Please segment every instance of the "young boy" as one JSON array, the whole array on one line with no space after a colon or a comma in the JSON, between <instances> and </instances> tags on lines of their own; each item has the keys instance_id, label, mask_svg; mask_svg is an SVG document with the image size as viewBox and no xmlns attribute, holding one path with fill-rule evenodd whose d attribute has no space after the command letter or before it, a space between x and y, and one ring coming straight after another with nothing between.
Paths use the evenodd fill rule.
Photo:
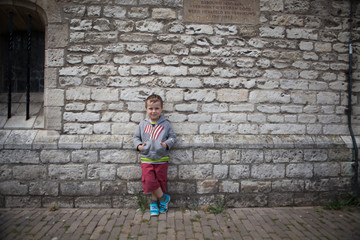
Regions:
<instances>
[{"instance_id":1,"label":"young boy","mask_svg":"<svg viewBox=\"0 0 360 240\"><path fill-rule=\"evenodd\" d=\"M142 186L145 194L151 193L150 216L158 216L160 212L163 213L167 212L170 199L170 196L166 193L167 173L169 157L169 151L175 142L176 135L170 123L166 120L162 114L163 106L163 101L161 97L155 94L153 94L146 99L145 104L147 118L140 123L133 137L135 147L140 151L142 172Z\"/></svg>"}]
</instances>

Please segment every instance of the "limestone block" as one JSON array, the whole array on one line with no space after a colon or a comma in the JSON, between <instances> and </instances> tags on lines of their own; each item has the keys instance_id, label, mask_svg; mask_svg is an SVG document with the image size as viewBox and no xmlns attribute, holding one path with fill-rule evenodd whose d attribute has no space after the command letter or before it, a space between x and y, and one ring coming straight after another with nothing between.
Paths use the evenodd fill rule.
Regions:
<instances>
[{"instance_id":1,"label":"limestone block","mask_svg":"<svg viewBox=\"0 0 360 240\"><path fill-rule=\"evenodd\" d=\"M210 164L189 165L184 165L186 164L182 165L179 165L179 178L182 179L188 179L186 180L195 179L208 179L212 177L212 165Z\"/></svg>"},{"instance_id":2,"label":"limestone block","mask_svg":"<svg viewBox=\"0 0 360 240\"><path fill-rule=\"evenodd\" d=\"M241 134L258 134L259 132L259 126L256 124L239 124L238 128L238 132Z\"/></svg>"},{"instance_id":3,"label":"limestone block","mask_svg":"<svg viewBox=\"0 0 360 240\"><path fill-rule=\"evenodd\" d=\"M295 164L290 164L286 166L286 176L292 178L303 178L301 179L308 178L312 178L313 176L314 169L314 165L310 163L293 163Z\"/></svg>"},{"instance_id":4,"label":"limestone block","mask_svg":"<svg viewBox=\"0 0 360 240\"><path fill-rule=\"evenodd\" d=\"M224 77L222 78L227 78L236 77L237 75L237 71L233 69L229 68L226 68L218 67L213 70L215 76Z\"/></svg>"},{"instance_id":5,"label":"limestone block","mask_svg":"<svg viewBox=\"0 0 360 240\"><path fill-rule=\"evenodd\" d=\"M65 67L60 69L59 71L59 75L62 76L84 76L88 74L88 67L82 67L78 66L80 67Z\"/></svg>"},{"instance_id":6,"label":"limestone block","mask_svg":"<svg viewBox=\"0 0 360 240\"><path fill-rule=\"evenodd\" d=\"M149 70L148 67L144 66L132 66L130 72L132 76L147 75L149 74Z\"/></svg>"},{"instance_id":7,"label":"limestone block","mask_svg":"<svg viewBox=\"0 0 360 240\"><path fill-rule=\"evenodd\" d=\"M35 130L13 130L9 135L7 138L5 142L5 148L10 149L32 149L32 144L37 134L37 131Z\"/></svg>"},{"instance_id":8,"label":"limestone block","mask_svg":"<svg viewBox=\"0 0 360 240\"><path fill-rule=\"evenodd\" d=\"M190 75L203 76L207 76L211 75L212 71L211 68L205 67L190 67L189 69L189 73Z\"/></svg>"},{"instance_id":9,"label":"limestone block","mask_svg":"<svg viewBox=\"0 0 360 240\"><path fill-rule=\"evenodd\" d=\"M103 32L111 30L111 24L109 20L105 19L97 19L94 21L93 28L94 29L98 31Z\"/></svg>"},{"instance_id":10,"label":"limestone block","mask_svg":"<svg viewBox=\"0 0 360 240\"><path fill-rule=\"evenodd\" d=\"M108 196L115 195L122 195L127 193L127 185L126 181L103 181L101 184L101 194L104 195Z\"/></svg>"},{"instance_id":11,"label":"limestone block","mask_svg":"<svg viewBox=\"0 0 360 240\"><path fill-rule=\"evenodd\" d=\"M126 45L126 50L133 53L143 54L148 52L149 50L148 45L142 44L131 43Z\"/></svg>"},{"instance_id":12,"label":"limestone block","mask_svg":"<svg viewBox=\"0 0 360 240\"><path fill-rule=\"evenodd\" d=\"M167 20L176 19L176 11L174 9L168 8L153 8L152 11L152 18L155 19Z\"/></svg>"},{"instance_id":13,"label":"limestone block","mask_svg":"<svg viewBox=\"0 0 360 240\"><path fill-rule=\"evenodd\" d=\"M105 64L108 60L109 56L105 54L100 54L102 55L96 54L92 54L94 55L88 55L83 57L83 63L87 65L98 64Z\"/></svg>"},{"instance_id":14,"label":"limestone block","mask_svg":"<svg viewBox=\"0 0 360 240\"><path fill-rule=\"evenodd\" d=\"M176 165L187 164L193 163L193 151L189 150L181 150L175 149L170 151L170 155L171 163Z\"/></svg>"},{"instance_id":15,"label":"limestone block","mask_svg":"<svg viewBox=\"0 0 360 240\"><path fill-rule=\"evenodd\" d=\"M235 123L246 122L247 118L247 116L246 114L236 113L215 113L214 115L213 113L212 120L214 122L219 122L223 123L228 122Z\"/></svg>"},{"instance_id":16,"label":"limestone block","mask_svg":"<svg viewBox=\"0 0 360 240\"><path fill-rule=\"evenodd\" d=\"M187 119L187 115L183 114L173 113L169 113L171 114L166 114L166 120L167 118L170 122L174 123L178 122L179 123L185 122ZM143 114L141 120L144 119Z\"/></svg>"},{"instance_id":17,"label":"limestone block","mask_svg":"<svg viewBox=\"0 0 360 240\"><path fill-rule=\"evenodd\" d=\"M104 7L103 12L104 16L108 18L123 19L126 17L126 9L124 7L118 6L114 6L108 5Z\"/></svg>"},{"instance_id":18,"label":"limestone block","mask_svg":"<svg viewBox=\"0 0 360 240\"><path fill-rule=\"evenodd\" d=\"M138 157L136 151L128 150L101 150L100 153L100 161L103 163L135 163L138 161Z\"/></svg>"},{"instance_id":19,"label":"limestone block","mask_svg":"<svg viewBox=\"0 0 360 240\"><path fill-rule=\"evenodd\" d=\"M185 134L189 134L194 135L198 134L198 124L190 123L175 123L173 127L175 132L180 135Z\"/></svg>"},{"instance_id":20,"label":"limestone block","mask_svg":"<svg viewBox=\"0 0 360 240\"><path fill-rule=\"evenodd\" d=\"M87 148L88 149L92 148L99 149L104 149L121 148L122 146L122 136L114 135L86 135L88 136L84 136L83 143L83 148Z\"/></svg>"},{"instance_id":21,"label":"limestone block","mask_svg":"<svg viewBox=\"0 0 360 240\"><path fill-rule=\"evenodd\" d=\"M93 127L93 130L95 134L110 134L111 132L111 124L109 123L95 123Z\"/></svg>"},{"instance_id":22,"label":"limestone block","mask_svg":"<svg viewBox=\"0 0 360 240\"><path fill-rule=\"evenodd\" d=\"M169 24L169 29L167 30L171 33L184 33L185 29L185 26L181 23L183 22L174 22Z\"/></svg>"},{"instance_id":23,"label":"limestone block","mask_svg":"<svg viewBox=\"0 0 360 240\"><path fill-rule=\"evenodd\" d=\"M266 193L271 192L271 182L265 181L258 181L244 180L246 181L241 181L241 192L246 193Z\"/></svg>"},{"instance_id":24,"label":"limestone block","mask_svg":"<svg viewBox=\"0 0 360 240\"><path fill-rule=\"evenodd\" d=\"M134 165L136 166L121 166L117 168L117 175L120 179L129 180L140 180L142 175L141 172L141 167L138 165Z\"/></svg>"},{"instance_id":25,"label":"limestone block","mask_svg":"<svg viewBox=\"0 0 360 240\"><path fill-rule=\"evenodd\" d=\"M59 107L64 106L65 102L64 90L60 89L46 89L45 92L44 101L44 105L50 107Z\"/></svg>"},{"instance_id":26,"label":"limestone block","mask_svg":"<svg viewBox=\"0 0 360 240\"><path fill-rule=\"evenodd\" d=\"M299 134L301 135L305 133L305 127L304 125L296 124L262 124L264 125L260 126L260 133L265 134L295 134L295 135Z\"/></svg>"},{"instance_id":27,"label":"limestone block","mask_svg":"<svg viewBox=\"0 0 360 240\"><path fill-rule=\"evenodd\" d=\"M314 176L319 177L335 177L340 176L341 168L340 163L334 162L325 162L323 163L314 163Z\"/></svg>"},{"instance_id":28,"label":"limestone block","mask_svg":"<svg viewBox=\"0 0 360 240\"><path fill-rule=\"evenodd\" d=\"M72 164L60 165L50 164L48 167L48 172L50 179L55 180L80 180L85 179L86 169L85 171L85 166L81 164Z\"/></svg>"},{"instance_id":29,"label":"limestone block","mask_svg":"<svg viewBox=\"0 0 360 240\"><path fill-rule=\"evenodd\" d=\"M70 24L70 30L73 31L88 31L92 29L92 20L85 20L75 19L71 19Z\"/></svg>"},{"instance_id":30,"label":"limestone block","mask_svg":"<svg viewBox=\"0 0 360 240\"><path fill-rule=\"evenodd\" d=\"M127 45L120 43L113 43L115 44L111 44L104 47L104 51L108 53L116 53L116 54L120 53L124 53L125 47Z\"/></svg>"},{"instance_id":31,"label":"limestone block","mask_svg":"<svg viewBox=\"0 0 360 240\"><path fill-rule=\"evenodd\" d=\"M58 196L59 194L59 186L58 182L45 180L44 181L40 181L30 182L29 187L29 193L30 195L45 196Z\"/></svg>"},{"instance_id":32,"label":"limestone block","mask_svg":"<svg viewBox=\"0 0 360 240\"><path fill-rule=\"evenodd\" d=\"M20 182L22 181L2 181L0 184L0 193L3 195L15 195L19 196L20 195L24 195L28 194L28 186L22 183Z\"/></svg>"},{"instance_id":33,"label":"limestone block","mask_svg":"<svg viewBox=\"0 0 360 240\"><path fill-rule=\"evenodd\" d=\"M29 180L46 179L47 175L47 170L46 166L40 165L25 165L23 166L14 166L13 169L13 178L17 180Z\"/></svg>"},{"instance_id":34,"label":"limestone block","mask_svg":"<svg viewBox=\"0 0 360 240\"><path fill-rule=\"evenodd\" d=\"M269 11L282 12L284 9L284 5L283 1L279 0L264 0L266 1L261 1L260 10L263 11Z\"/></svg>"},{"instance_id":35,"label":"limestone block","mask_svg":"<svg viewBox=\"0 0 360 240\"><path fill-rule=\"evenodd\" d=\"M39 164L40 163L39 154L38 152L29 150L17 149L19 150L4 150L0 151L0 162L4 164L9 163L13 164L14 163L35 164Z\"/></svg>"},{"instance_id":36,"label":"limestone block","mask_svg":"<svg viewBox=\"0 0 360 240\"><path fill-rule=\"evenodd\" d=\"M87 179L91 179L92 180L96 179L103 180L115 180L116 178L116 165L114 164L107 164L99 163L97 164L89 164L87 168Z\"/></svg>"},{"instance_id":37,"label":"limestone block","mask_svg":"<svg viewBox=\"0 0 360 240\"><path fill-rule=\"evenodd\" d=\"M244 102L248 100L248 90L239 89L235 90L229 89L219 89L221 90L217 90L217 100L221 102L232 102L230 103Z\"/></svg>"},{"instance_id":38,"label":"limestone block","mask_svg":"<svg viewBox=\"0 0 360 240\"><path fill-rule=\"evenodd\" d=\"M213 174L214 174L214 178L219 179L224 179L228 178L228 172L229 167L226 165L214 165Z\"/></svg>"},{"instance_id":39,"label":"limestone block","mask_svg":"<svg viewBox=\"0 0 360 240\"><path fill-rule=\"evenodd\" d=\"M288 206L294 203L293 195L295 194L291 193L269 193L268 201L268 205L271 206Z\"/></svg>"},{"instance_id":40,"label":"limestone block","mask_svg":"<svg viewBox=\"0 0 360 240\"><path fill-rule=\"evenodd\" d=\"M199 164L202 163L220 163L221 158L220 157L220 151L218 150L195 150L194 153L194 162Z\"/></svg>"},{"instance_id":41,"label":"limestone block","mask_svg":"<svg viewBox=\"0 0 360 240\"><path fill-rule=\"evenodd\" d=\"M140 61L142 64L146 64L150 65L157 64L161 63L162 61L161 57L156 55L150 55L142 57Z\"/></svg>"},{"instance_id":42,"label":"limestone block","mask_svg":"<svg viewBox=\"0 0 360 240\"><path fill-rule=\"evenodd\" d=\"M156 54L170 54L172 45L168 44L158 43L154 43L149 47L150 51Z\"/></svg>"},{"instance_id":43,"label":"limestone block","mask_svg":"<svg viewBox=\"0 0 360 240\"><path fill-rule=\"evenodd\" d=\"M69 163L70 161L70 152L65 150L43 150L40 155L40 159L42 163Z\"/></svg>"},{"instance_id":44,"label":"limestone block","mask_svg":"<svg viewBox=\"0 0 360 240\"><path fill-rule=\"evenodd\" d=\"M108 64L110 65L93 65L90 70L90 73L97 75L103 76L106 77L110 75L117 75L117 66L112 65Z\"/></svg>"},{"instance_id":45,"label":"limestone block","mask_svg":"<svg viewBox=\"0 0 360 240\"><path fill-rule=\"evenodd\" d=\"M99 88L97 89L92 89L91 94L91 99L97 101L105 101L103 102L110 101L119 101L119 90L117 89L106 88L106 89Z\"/></svg>"},{"instance_id":46,"label":"limestone block","mask_svg":"<svg viewBox=\"0 0 360 240\"><path fill-rule=\"evenodd\" d=\"M147 20L143 20L145 21L139 21L135 23L135 29L140 32L147 32L156 33L160 33L163 31L164 25L162 22Z\"/></svg>"},{"instance_id":47,"label":"limestone block","mask_svg":"<svg viewBox=\"0 0 360 240\"><path fill-rule=\"evenodd\" d=\"M58 143L59 147L59 149L81 149L82 147L82 143L84 136L85 135L61 135Z\"/></svg>"},{"instance_id":48,"label":"limestone block","mask_svg":"<svg viewBox=\"0 0 360 240\"><path fill-rule=\"evenodd\" d=\"M93 44L106 43L113 43L117 42L118 38L118 32L110 31L112 32L106 31L108 32L89 32L85 33L84 40L87 43Z\"/></svg>"},{"instance_id":49,"label":"limestone block","mask_svg":"<svg viewBox=\"0 0 360 240\"><path fill-rule=\"evenodd\" d=\"M190 51L193 55L205 55L209 53L210 51L209 47L205 47L195 46L196 47L192 47L191 46Z\"/></svg>"},{"instance_id":50,"label":"limestone block","mask_svg":"<svg viewBox=\"0 0 360 240\"><path fill-rule=\"evenodd\" d=\"M238 126L235 124L201 124L200 126L199 133L202 134L236 134Z\"/></svg>"},{"instance_id":51,"label":"limestone block","mask_svg":"<svg viewBox=\"0 0 360 240\"><path fill-rule=\"evenodd\" d=\"M219 104L215 103L210 103L208 104L203 104L202 107L202 112L214 113L227 112L228 110L228 104L223 103Z\"/></svg>"},{"instance_id":52,"label":"limestone block","mask_svg":"<svg viewBox=\"0 0 360 240\"><path fill-rule=\"evenodd\" d=\"M87 16L90 17L100 17L101 13L101 6L88 6L87 9Z\"/></svg>"},{"instance_id":53,"label":"limestone block","mask_svg":"<svg viewBox=\"0 0 360 240\"><path fill-rule=\"evenodd\" d=\"M133 134L134 134L135 131L138 125L139 124L131 123L113 123L111 127L111 134L116 135Z\"/></svg>"},{"instance_id":54,"label":"limestone block","mask_svg":"<svg viewBox=\"0 0 360 240\"><path fill-rule=\"evenodd\" d=\"M65 182L60 184L60 188L62 195L67 196L89 196L87 195L98 196L100 193L100 182L97 182L84 181L80 182Z\"/></svg>"},{"instance_id":55,"label":"limestone block","mask_svg":"<svg viewBox=\"0 0 360 240\"><path fill-rule=\"evenodd\" d=\"M209 180L197 181L197 193L201 194L212 193L216 193L218 190L218 180L216 179L207 179Z\"/></svg>"},{"instance_id":56,"label":"limestone block","mask_svg":"<svg viewBox=\"0 0 360 240\"><path fill-rule=\"evenodd\" d=\"M79 122L95 122L100 120L100 114L98 113L87 112L77 113L65 112L63 116L64 121Z\"/></svg>"},{"instance_id":57,"label":"limestone block","mask_svg":"<svg viewBox=\"0 0 360 240\"><path fill-rule=\"evenodd\" d=\"M191 25L191 24L186 26L186 32L184 33L191 35L197 35L201 34L212 35L214 32L213 27L209 25L200 25L202 24L196 25Z\"/></svg>"},{"instance_id":58,"label":"limestone block","mask_svg":"<svg viewBox=\"0 0 360 240\"><path fill-rule=\"evenodd\" d=\"M210 114L189 114L188 117L188 121L191 122L210 122L212 117L211 116Z\"/></svg>"},{"instance_id":59,"label":"limestone block","mask_svg":"<svg viewBox=\"0 0 360 240\"><path fill-rule=\"evenodd\" d=\"M292 39L300 39L317 40L318 38L318 33L316 30L312 29L311 29L293 28L291 29L287 29L286 32L287 38Z\"/></svg>"},{"instance_id":60,"label":"limestone block","mask_svg":"<svg viewBox=\"0 0 360 240\"><path fill-rule=\"evenodd\" d=\"M162 61L163 61L165 65L178 65L179 63L179 58L177 56L173 55L167 55L169 56L164 56Z\"/></svg>"},{"instance_id":61,"label":"limestone block","mask_svg":"<svg viewBox=\"0 0 360 240\"><path fill-rule=\"evenodd\" d=\"M149 15L149 8L147 7L134 7L130 8L130 9L128 13L128 17L133 18L144 19L148 17L149 17L150 13Z\"/></svg>"},{"instance_id":62,"label":"limestone block","mask_svg":"<svg viewBox=\"0 0 360 240\"><path fill-rule=\"evenodd\" d=\"M63 127L64 129L64 133L67 134L92 134L93 132L93 126L92 124L78 123L65 123ZM69 146L67 147L71 147L73 146Z\"/></svg>"},{"instance_id":63,"label":"limestone block","mask_svg":"<svg viewBox=\"0 0 360 240\"><path fill-rule=\"evenodd\" d=\"M193 193L194 195L196 192L196 184L194 183L181 182L177 180L178 181L169 181L168 183L169 193L189 194Z\"/></svg>"},{"instance_id":64,"label":"limestone block","mask_svg":"<svg viewBox=\"0 0 360 240\"><path fill-rule=\"evenodd\" d=\"M75 150L71 152L71 161L74 163L85 163L85 164L98 162L98 152L95 150Z\"/></svg>"},{"instance_id":65,"label":"limestone block","mask_svg":"<svg viewBox=\"0 0 360 240\"><path fill-rule=\"evenodd\" d=\"M184 100L189 101L196 100L194 101L201 102L211 102L215 100L216 96L216 94L214 90L189 90L184 93Z\"/></svg>"},{"instance_id":66,"label":"limestone block","mask_svg":"<svg viewBox=\"0 0 360 240\"><path fill-rule=\"evenodd\" d=\"M304 180L289 180L285 179L285 180L274 181L272 184L272 187L273 191L278 192L300 192L304 191Z\"/></svg>"},{"instance_id":67,"label":"limestone block","mask_svg":"<svg viewBox=\"0 0 360 240\"><path fill-rule=\"evenodd\" d=\"M227 181L222 181L219 185L219 192L232 193L236 193L240 192L240 184L239 182L229 181L225 180Z\"/></svg>"},{"instance_id":68,"label":"limestone block","mask_svg":"<svg viewBox=\"0 0 360 240\"><path fill-rule=\"evenodd\" d=\"M285 36L285 28L281 26L276 26L278 27L261 27L260 30L260 36L262 37L279 38L284 38Z\"/></svg>"},{"instance_id":69,"label":"limestone block","mask_svg":"<svg viewBox=\"0 0 360 240\"><path fill-rule=\"evenodd\" d=\"M82 81L82 79L78 77L59 77L59 83L61 87L72 86L77 86L81 85Z\"/></svg>"},{"instance_id":70,"label":"limestone block","mask_svg":"<svg viewBox=\"0 0 360 240\"><path fill-rule=\"evenodd\" d=\"M54 24L49 24L48 28L48 48L58 48L65 47L68 43L69 39L68 38L69 34L68 33L68 25L66 24L60 24L62 25Z\"/></svg>"},{"instance_id":71,"label":"limestone block","mask_svg":"<svg viewBox=\"0 0 360 240\"><path fill-rule=\"evenodd\" d=\"M130 42L135 44L126 44L130 47L126 50L130 51L134 52L139 51L139 53L142 52L147 52L147 51L149 47L147 44L154 42L154 34L152 33L140 32L142 33L129 33L121 34L119 37L120 41L125 42ZM142 43L146 43L146 45L144 44L140 44Z\"/></svg>"},{"instance_id":72,"label":"limestone block","mask_svg":"<svg viewBox=\"0 0 360 240\"><path fill-rule=\"evenodd\" d=\"M248 165L242 165L238 164L240 165L230 165L229 171L229 175L230 179L240 179L249 178L250 176L250 166Z\"/></svg>"},{"instance_id":73,"label":"limestone block","mask_svg":"<svg viewBox=\"0 0 360 240\"><path fill-rule=\"evenodd\" d=\"M270 164L261 164L257 165L253 165L251 169L251 177L257 179L264 180L269 179L284 178L285 176L285 165L283 164L278 164L274 165Z\"/></svg>"},{"instance_id":74,"label":"limestone block","mask_svg":"<svg viewBox=\"0 0 360 240\"><path fill-rule=\"evenodd\" d=\"M173 45L171 49L171 53L175 54L176 55L182 55L187 56L189 53L189 49L188 47L184 45L179 43L180 44L177 44Z\"/></svg>"},{"instance_id":75,"label":"limestone block","mask_svg":"<svg viewBox=\"0 0 360 240\"><path fill-rule=\"evenodd\" d=\"M255 91L251 91L249 95L249 101L252 103L267 103L265 102L272 103L289 103L290 101L290 95L285 93L281 91L277 91L257 90L253 90Z\"/></svg>"},{"instance_id":76,"label":"limestone block","mask_svg":"<svg viewBox=\"0 0 360 240\"><path fill-rule=\"evenodd\" d=\"M188 68L184 66L177 67L169 66L163 67L165 66L161 66L153 65L155 66L151 66L151 73L165 76L186 76Z\"/></svg>"}]
</instances>

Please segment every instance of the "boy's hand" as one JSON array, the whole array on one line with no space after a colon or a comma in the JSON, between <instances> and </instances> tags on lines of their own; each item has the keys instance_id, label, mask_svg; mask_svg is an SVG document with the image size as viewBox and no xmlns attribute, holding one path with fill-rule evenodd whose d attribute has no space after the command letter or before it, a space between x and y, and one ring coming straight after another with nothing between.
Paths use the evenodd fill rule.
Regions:
<instances>
[{"instance_id":1,"label":"boy's hand","mask_svg":"<svg viewBox=\"0 0 360 240\"><path fill-rule=\"evenodd\" d=\"M143 147L147 144L145 143L141 144L143 145L138 145L138 150L141 151L142 151Z\"/></svg>"},{"instance_id":2,"label":"boy's hand","mask_svg":"<svg viewBox=\"0 0 360 240\"><path fill-rule=\"evenodd\" d=\"M167 144L164 142L160 142L160 143L166 150L168 148Z\"/></svg>"}]
</instances>

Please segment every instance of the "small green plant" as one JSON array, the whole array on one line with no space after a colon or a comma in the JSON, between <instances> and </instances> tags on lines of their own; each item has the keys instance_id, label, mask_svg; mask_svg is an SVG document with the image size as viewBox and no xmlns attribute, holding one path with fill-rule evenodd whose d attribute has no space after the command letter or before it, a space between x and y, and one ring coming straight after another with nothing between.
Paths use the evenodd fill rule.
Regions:
<instances>
[{"instance_id":1,"label":"small green plant","mask_svg":"<svg viewBox=\"0 0 360 240\"><path fill-rule=\"evenodd\" d=\"M55 204L51 206L48 208L48 211L55 211L59 209L59 207Z\"/></svg>"},{"instance_id":2,"label":"small green plant","mask_svg":"<svg viewBox=\"0 0 360 240\"><path fill-rule=\"evenodd\" d=\"M179 208L182 213L184 213L186 211L186 207L182 206Z\"/></svg>"},{"instance_id":3,"label":"small green plant","mask_svg":"<svg viewBox=\"0 0 360 240\"><path fill-rule=\"evenodd\" d=\"M219 198L215 201L215 206L211 206L209 207L209 211L210 213L217 214L221 213L225 210L226 206L225 199Z\"/></svg>"},{"instance_id":4,"label":"small green plant","mask_svg":"<svg viewBox=\"0 0 360 240\"><path fill-rule=\"evenodd\" d=\"M360 208L360 198L350 194L343 195L337 194L333 199L333 200L325 205L325 208L331 210L340 210L345 207L349 207L350 208L354 207L356 208Z\"/></svg>"},{"instance_id":5,"label":"small green plant","mask_svg":"<svg viewBox=\"0 0 360 240\"><path fill-rule=\"evenodd\" d=\"M143 212L145 212L149 204L148 198L145 196L139 193L136 197L137 197L137 202L139 206L139 209Z\"/></svg>"}]
</instances>

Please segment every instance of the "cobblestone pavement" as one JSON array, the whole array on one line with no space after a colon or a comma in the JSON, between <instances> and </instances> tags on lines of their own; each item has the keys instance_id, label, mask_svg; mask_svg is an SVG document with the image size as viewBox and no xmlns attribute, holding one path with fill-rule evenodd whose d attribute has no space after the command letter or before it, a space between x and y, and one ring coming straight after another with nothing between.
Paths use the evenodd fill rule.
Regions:
<instances>
[{"instance_id":1,"label":"cobblestone pavement","mask_svg":"<svg viewBox=\"0 0 360 240\"><path fill-rule=\"evenodd\" d=\"M325 210L320 207L302 207L300 208L236 208L226 209L223 213L213 214L200 210L190 210L170 209L168 213L155 217L150 217L148 210L144 213L135 209L60 209L52 212L45 208L27 209L0 209L0 239L42 239L57 240L62 239L66 240L73 239L137 239L141 240L150 239L162 239L166 240L177 239L292 239L349 239L353 240L360 239L360 210L348 211L335 211Z\"/></svg>"}]
</instances>

